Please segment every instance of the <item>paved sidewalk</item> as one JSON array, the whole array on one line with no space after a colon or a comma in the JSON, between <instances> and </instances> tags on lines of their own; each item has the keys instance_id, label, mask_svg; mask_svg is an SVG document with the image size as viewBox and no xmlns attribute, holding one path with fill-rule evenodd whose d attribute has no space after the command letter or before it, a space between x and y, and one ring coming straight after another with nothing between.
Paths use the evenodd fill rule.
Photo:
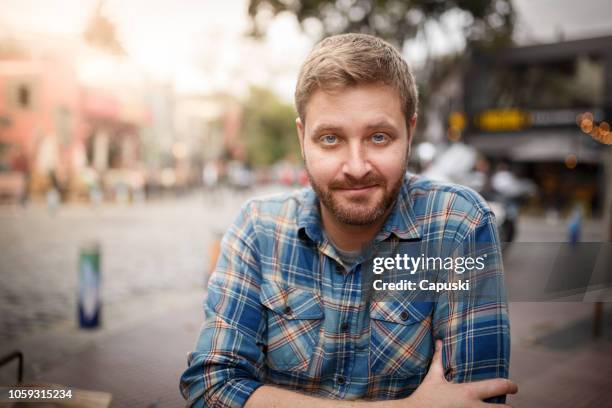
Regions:
<instances>
[{"instance_id":1,"label":"paved sidewalk","mask_svg":"<svg viewBox=\"0 0 612 408\"><path fill-rule=\"evenodd\" d=\"M612 390L610 379L612 375L612 304L606 304L603 331L600 339L592 339L591 334L593 305L589 303L558 303L510 303L510 312L512 340L510 375L519 385L519 393L509 398L508 403L514 407L564 408L599 407L609 406L609 401L612 401Z\"/></svg>"},{"instance_id":2,"label":"paved sidewalk","mask_svg":"<svg viewBox=\"0 0 612 408\"><path fill-rule=\"evenodd\" d=\"M179 378L186 366L187 353L193 349L201 323L201 297L189 292L187 300L177 308L157 316L153 319L116 332L97 341L80 352L71 356L59 364L39 374L37 380L62 384L83 389L110 392L113 396L111 407L168 407L183 406L184 402L179 392Z\"/></svg>"}]
</instances>

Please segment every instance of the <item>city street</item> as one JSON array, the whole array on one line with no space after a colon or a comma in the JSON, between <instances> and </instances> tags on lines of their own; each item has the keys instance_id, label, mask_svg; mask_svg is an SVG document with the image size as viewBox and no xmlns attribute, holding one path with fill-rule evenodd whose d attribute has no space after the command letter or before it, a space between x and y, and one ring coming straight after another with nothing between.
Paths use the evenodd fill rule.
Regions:
<instances>
[{"instance_id":1,"label":"city street","mask_svg":"<svg viewBox=\"0 0 612 408\"><path fill-rule=\"evenodd\" d=\"M2 256L0 260L0 355L19 348L26 354L25 380L57 383L88 390L98 390L113 393L113 406L176 406L181 404L177 380L185 366L187 353L193 348L201 321L201 304L209 262L208 254L212 242L228 225L249 193L219 193L213 199L198 192L174 199L166 198L147 203L123 204L105 204L95 207L82 204L64 205L51 214L45 206L34 204L25 209L18 207L1 207L0 214ZM612 398L612 390L605 387L612 372L612 323L610 308L605 309L603 336L595 341L590 336L593 305L589 303L533 303L511 303L512 349L511 377L519 383L521 393L509 401L515 406L563 407L598 406ZM76 308L79 246L96 239L102 247L103 302L102 327L96 330L79 330L76 325ZM519 242L565 241L567 224L537 218L523 218L519 226ZM601 240L600 225L597 220L584 223L584 241ZM520 258L510 252L505 265L508 276L520 265ZM15 378L13 368L7 365L0 374L0 383L12 383ZM257 195L279 190L270 188L251 193Z\"/></svg>"},{"instance_id":2,"label":"city street","mask_svg":"<svg viewBox=\"0 0 612 408\"><path fill-rule=\"evenodd\" d=\"M431 351L427 326L444 337L448 379L474 381L485 375L508 376L519 385L519 394L507 397L510 407L583 408L610 406L612 395L612 203L612 0L375 1L354 0L300 1L257 0L156 2L3 0L0 21L0 408L29 407L29 402L15 400L15 384L74 391L75 399L41 405L95 408L184 406L178 385L203 326L203 302L215 300L209 283L224 235L246 200L309 185L331 186L343 198L327 206L333 215L324 219L325 234L339 249L364 248L372 255L357 273L367 311L354 318L352 305L338 308L334 299L350 299L350 287L335 289L342 277L334 272L330 291L315 289L325 311L311 326L294 345L316 347L313 356L342 356L320 379L335 378L343 397L354 395L358 353L339 353L366 345L377 321L386 334L412 346L423 332L424 347L411 347L403 357L412 364L422 348ZM440 194L413 190L424 199L414 206L415 221L402 214L383 227L407 242L371 246L373 208L354 211L350 205L376 199L381 186L391 192L393 177L405 171L472 189L488 200L495 217L469 206L470 195L452 187ZM292 285L327 263L289 247L294 265L269 258L260 233L274 228L257 228L258 266L288 274ZM378 321L379 307L368 295L382 291L432 299L432 314L418 315L414 303L400 305ZM296 329L301 317L292 298L301 288L291 288L280 307ZM395 347L376 347L372 339L366 371L376 373L377 353L388 357ZM269 366L275 365L273 351L289 349L266 334L262 347ZM276 241L301 242L287 235L276 225ZM336 252L343 264L355 262L351 253ZM495 219L500 246L492 229L481 222ZM264 284L258 299L271 309ZM508 302L509 328L499 301ZM313 358L309 368L331 367ZM382 382L397 386L395 374ZM443 271L458 280L444 283ZM408 271L418 281L401 280ZM254 319L270 320L256 310Z\"/></svg>"},{"instance_id":3,"label":"city street","mask_svg":"<svg viewBox=\"0 0 612 408\"><path fill-rule=\"evenodd\" d=\"M92 334L104 333L115 327L150 317L156 307L162 309L163 298L169 302L185 300L185 292L194 291L200 297L209 266L208 256L211 243L230 223L247 195L240 193L219 193L212 199L198 192L176 199L169 198L147 203L123 204L103 204L97 207L81 204L64 204L54 214L41 204L32 204L25 209L14 206L0 207L0 245L2 252L0 259L0 354L15 345L22 347L24 339L36 339L42 332L76 325L78 284L79 247L93 240L100 243L101 255L103 314L103 329ZM52 362L57 354L46 347L42 357L43 361L26 354L26 364L36 372L40 366ZM130 305L131 312L126 314L126 308ZM42 350L34 346L34 353Z\"/></svg>"},{"instance_id":4,"label":"city street","mask_svg":"<svg viewBox=\"0 0 612 408\"><path fill-rule=\"evenodd\" d=\"M74 317L77 287L79 247L95 240L101 244L104 303L109 305L158 290L180 290L202 286L208 264L207 253L211 239L216 232L222 232L239 208L241 197L229 195L222 205L214 205L212 201L205 202L200 194L193 194L177 200L164 200L148 204L121 205L105 204L97 208L78 204L61 206L54 215L44 207L35 204L25 209L14 207L0 208L2 258L0 262L0 272L3 282L0 292L0 308L2 319L0 325L0 340L7 340L35 328L43 328Z\"/></svg>"}]
</instances>

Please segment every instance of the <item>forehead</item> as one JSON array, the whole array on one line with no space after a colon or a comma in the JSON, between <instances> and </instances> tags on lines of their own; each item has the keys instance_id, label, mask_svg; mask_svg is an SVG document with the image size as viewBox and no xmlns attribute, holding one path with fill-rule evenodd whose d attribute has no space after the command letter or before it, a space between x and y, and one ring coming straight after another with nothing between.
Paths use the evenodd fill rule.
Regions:
<instances>
[{"instance_id":1,"label":"forehead","mask_svg":"<svg viewBox=\"0 0 612 408\"><path fill-rule=\"evenodd\" d=\"M325 125L332 125L336 127L357 127L370 126L377 123L386 123L399 130L405 126L405 118L399 94L397 90L385 84L376 83L374 84L363 84L347 87L343 87L332 90L325 90L317 89L311 96L305 108L305 126L307 130L311 131Z\"/></svg>"}]
</instances>

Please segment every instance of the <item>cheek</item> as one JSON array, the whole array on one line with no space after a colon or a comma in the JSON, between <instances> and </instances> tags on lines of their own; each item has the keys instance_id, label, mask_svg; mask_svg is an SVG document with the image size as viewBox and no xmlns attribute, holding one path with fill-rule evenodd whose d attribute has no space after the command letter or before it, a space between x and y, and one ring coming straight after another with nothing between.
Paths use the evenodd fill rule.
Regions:
<instances>
[{"instance_id":1,"label":"cheek","mask_svg":"<svg viewBox=\"0 0 612 408\"><path fill-rule=\"evenodd\" d=\"M305 160L310 174L318 184L325 184L337 177L341 169L341 163L337 156L328 152L322 152L319 150L305 146Z\"/></svg>"},{"instance_id":2,"label":"cheek","mask_svg":"<svg viewBox=\"0 0 612 408\"><path fill-rule=\"evenodd\" d=\"M401 148L388 151L381 152L370 157L372 162L372 163L381 174L386 178L390 180L395 179L403 175L404 166L406 158L406 150Z\"/></svg>"}]
</instances>

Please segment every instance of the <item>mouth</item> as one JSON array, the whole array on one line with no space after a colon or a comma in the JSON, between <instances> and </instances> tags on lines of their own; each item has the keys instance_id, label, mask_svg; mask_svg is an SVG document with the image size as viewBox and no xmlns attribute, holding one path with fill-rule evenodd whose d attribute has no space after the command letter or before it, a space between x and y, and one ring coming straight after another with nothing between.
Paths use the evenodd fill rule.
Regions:
<instances>
[{"instance_id":1,"label":"mouth","mask_svg":"<svg viewBox=\"0 0 612 408\"><path fill-rule=\"evenodd\" d=\"M338 191L347 192L356 192L354 193L369 192L379 186L375 185L371 185L369 186L358 186L346 188L339 188Z\"/></svg>"}]
</instances>

